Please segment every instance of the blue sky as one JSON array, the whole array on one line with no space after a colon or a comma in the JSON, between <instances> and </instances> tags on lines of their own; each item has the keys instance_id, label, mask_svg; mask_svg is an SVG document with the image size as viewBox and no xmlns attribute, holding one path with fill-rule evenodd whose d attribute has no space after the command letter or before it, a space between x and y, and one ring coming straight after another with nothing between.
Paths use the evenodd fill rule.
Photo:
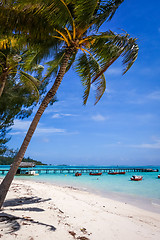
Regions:
<instances>
[{"instance_id":1,"label":"blue sky","mask_svg":"<svg viewBox=\"0 0 160 240\"><path fill-rule=\"evenodd\" d=\"M123 67L120 59L105 74L107 82L107 88L105 93L100 102L94 107L94 89L92 89L87 105L83 106L82 101L83 89L79 77L71 70L65 77L57 95L58 101L53 106L49 106L45 112L32 139L25 155L49 164L100 165L160 165L160 18L159 14L160 4L158 0L154 1L154 4L147 0L126 0L119 8L111 22L104 25L102 29L103 31L110 29L120 34L124 28L132 37L137 37L139 46L139 55L137 60L129 72L122 76ZM15 148L19 148L22 142L30 122L34 114L29 119L19 120L15 120L15 125L10 133L12 137L9 143L9 147Z\"/></svg>"}]
</instances>

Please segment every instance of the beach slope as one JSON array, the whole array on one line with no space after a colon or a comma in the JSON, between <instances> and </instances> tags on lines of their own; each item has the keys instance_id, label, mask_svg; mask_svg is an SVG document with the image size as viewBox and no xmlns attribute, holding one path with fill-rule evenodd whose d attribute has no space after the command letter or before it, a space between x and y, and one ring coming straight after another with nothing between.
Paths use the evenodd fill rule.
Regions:
<instances>
[{"instance_id":1,"label":"beach slope","mask_svg":"<svg viewBox=\"0 0 160 240\"><path fill-rule=\"evenodd\" d=\"M160 214L146 211L128 204L109 199L70 187L64 187L54 186L48 183L41 183L24 180L14 180L3 208L0 212L0 238L4 240L16 239L17 240L36 240L34 239L43 240L71 240L77 239L86 240L134 240L142 240L147 239L154 240L158 240L160 235Z\"/></svg>"}]
</instances>

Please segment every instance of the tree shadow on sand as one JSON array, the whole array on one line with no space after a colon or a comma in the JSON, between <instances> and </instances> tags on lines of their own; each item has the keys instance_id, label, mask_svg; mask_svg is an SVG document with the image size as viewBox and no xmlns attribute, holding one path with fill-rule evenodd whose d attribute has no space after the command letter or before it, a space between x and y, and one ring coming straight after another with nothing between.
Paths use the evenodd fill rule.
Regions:
<instances>
[{"instance_id":1,"label":"tree shadow on sand","mask_svg":"<svg viewBox=\"0 0 160 240\"><path fill-rule=\"evenodd\" d=\"M37 197L21 197L23 198L18 198L7 200L4 202L3 207L17 206L21 205L39 203L48 201L52 200L50 199L52 198L44 199Z\"/></svg>"},{"instance_id":2,"label":"tree shadow on sand","mask_svg":"<svg viewBox=\"0 0 160 240\"><path fill-rule=\"evenodd\" d=\"M8 233L12 233L18 231L21 227L21 225L26 225L35 224L47 227L49 227L50 232L51 231L55 231L57 229L52 225L46 224L39 221L35 221L35 220L29 217L25 216L19 217L11 215L6 213L1 210L0 215L0 228L4 230L4 232ZM3 206L4 207L14 207L12 208L6 209L6 211L8 210L19 211L23 211L21 212L28 211L41 212L45 211L44 209L36 207L29 207L13 208L15 207L31 204L35 204L44 202L52 200L50 199L52 198L44 199L37 197L23 197L21 198L10 199L6 201L5 202ZM20 221L21 223L21 224L19 223Z\"/></svg>"},{"instance_id":3,"label":"tree shadow on sand","mask_svg":"<svg viewBox=\"0 0 160 240\"><path fill-rule=\"evenodd\" d=\"M41 208L33 207L29 208L31 207L25 208L26 207L22 208L10 208L10 210L17 211L28 211L37 212L41 212L45 211L45 210Z\"/></svg>"},{"instance_id":4,"label":"tree shadow on sand","mask_svg":"<svg viewBox=\"0 0 160 240\"><path fill-rule=\"evenodd\" d=\"M15 232L19 230L21 226L18 222L17 220L21 220L23 223L21 224L26 225L35 224L47 227L49 227L50 231L54 231L57 229L52 225L46 224L39 221L36 221L29 217L17 217L10 214L7 214L3 212L1 213L0 214L0 223L1 229L6 229L7 234L8 233L12 233Z\"/></svg>"},{"instance_id":5,"label":"tree shadow on sand","mask_svg":"<svg viewBox=\"0 0 160 240\"><path fill-rule=\"evenodd\" d=\"M14 216L3 213L0 213L0 228L7 233L12 233L19 230L20 229L20 225L17 221L18 218Z\"/></svg>"}]
</instances>

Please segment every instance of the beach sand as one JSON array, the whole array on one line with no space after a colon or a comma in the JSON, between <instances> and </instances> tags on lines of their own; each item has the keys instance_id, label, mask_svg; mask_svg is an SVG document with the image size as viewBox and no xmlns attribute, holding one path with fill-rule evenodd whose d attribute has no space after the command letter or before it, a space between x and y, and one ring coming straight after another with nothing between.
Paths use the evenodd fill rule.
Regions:
<instances>
[{"instance_id":1,"label":"beach sand","mask_svg":"<svg viewBox=\"0 0 160 240\"><path fill-rule=\"evenodd\" d=\"M52 185L48 183L43 183L33 182L26 180L16 180L12 184L3 208L0 212L0 239L5 240L10 240L14 239L19 240L54 240L72 240L76 239L85 240L134 240L158 240L160 235L160 214L144 210L134 206L124 203L109 199L71 187L61 187Z\"/></svg>"}]
</instances>

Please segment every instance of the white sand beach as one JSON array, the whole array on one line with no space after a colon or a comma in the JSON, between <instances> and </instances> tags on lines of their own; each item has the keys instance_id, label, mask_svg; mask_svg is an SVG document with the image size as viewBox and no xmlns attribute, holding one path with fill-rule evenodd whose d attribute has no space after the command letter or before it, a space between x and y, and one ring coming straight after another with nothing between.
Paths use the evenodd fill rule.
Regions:
<instances>
[{"instance_id":1,"label":"white sand beach","mask_svg":"<svg viewBox=\"0 0 160 240\"><path fill-rule=\"evenodd\" d=\"M14 239L19 240L52 240L72 240L76 239L87 240L134 240L158 240L160 235L160 214L144 210L128 204L109 199L70 187L64 187L54 186L48 183L40 183L23 180L14 180L9 192L4 206L0 213L0 239L5 240L10 240Z\"/></svg>"}]
</instances>

